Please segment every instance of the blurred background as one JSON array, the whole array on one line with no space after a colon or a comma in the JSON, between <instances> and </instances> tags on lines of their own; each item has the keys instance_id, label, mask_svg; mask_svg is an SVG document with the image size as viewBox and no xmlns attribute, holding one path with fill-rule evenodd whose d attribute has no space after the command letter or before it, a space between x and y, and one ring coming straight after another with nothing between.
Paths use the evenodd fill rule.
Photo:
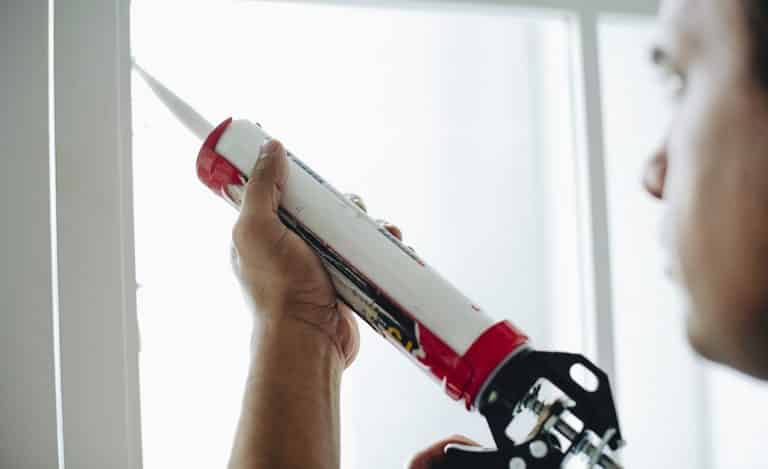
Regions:
<instances>
[{"instance_id":1,"label":"blurred background","mask_svg":"<svg viewBox=\"0 0 768 469\"><path fill-rule=\"evenodd\" d=\"M499 319L510 319L530 334L536 347L591 353L585 306L580 225L587 222L579 198L574 101L573 35L566 15L510 7L377 2L375 6L256 2L179 7L134 0L132 14L132 52L139 62L215 122L233 116L257 121L339 189L364 196L372 216L387 219L402 227L406 239L426 260ZM133 97L137 277L141 285L138 308L141 336L141 399L145 468L176 466L188 446L186 467L222 467L231 444L246 371L250 319L228 265L227 248L235 213L191 177L181 178L169 193L165 175L192 165L198 144L134 76ZM652 17L606 15L599 20L599 35L613 290L616 388L622 422L629 444L623 454L628 467L732 467L736 460L753 467L760 449L741 436L745 425L720 393L741 389L747 399L753 392L742 378L704 368L691 354L682 336L682 301L661 273L662 259L656 237L660 209L640 189L641 166L662 137L668 113L664 93L647 62L653 35ZM342 467L401 467L417 449L457 432L491 445L485 421L442 396L435 384L363 324L362 353L343 379Z\"/></svg>"}]
</instances>

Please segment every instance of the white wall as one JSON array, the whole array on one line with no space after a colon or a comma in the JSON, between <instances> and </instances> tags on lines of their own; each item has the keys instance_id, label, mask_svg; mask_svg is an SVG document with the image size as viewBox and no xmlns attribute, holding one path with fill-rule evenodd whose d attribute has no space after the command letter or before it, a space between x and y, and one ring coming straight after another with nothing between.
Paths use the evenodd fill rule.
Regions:
<instances>
[{"instance_id":1,"label":"white wall","mask_svg":"<svg viewBox=\"0 0 768 469\"><path fill-rule=\"evenodd\" d=\"M48 469L57 467L56 410L54 388L53 319L49 175L48 98L48 0L7 0L0 3L0 156L0 277L0 469Z\"/></svg>"}]
</instances>

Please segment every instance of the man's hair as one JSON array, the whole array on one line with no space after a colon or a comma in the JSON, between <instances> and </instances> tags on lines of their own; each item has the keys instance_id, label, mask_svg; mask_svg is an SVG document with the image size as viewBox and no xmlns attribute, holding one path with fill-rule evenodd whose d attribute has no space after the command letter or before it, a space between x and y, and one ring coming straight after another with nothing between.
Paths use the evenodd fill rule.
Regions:
<instances>
[{"instance_id":1,"label":"man's hair","mask_svg":"<svg viewBox=\"0 0 768 469\"><path fill-rule=\"evenodd\" d=\"M750 45L754 70L757 79L759 83L764 89L768 90L768 0L742 0L744 4L747 22L748 32L750 36Z\"/></svg>"}]
</instances>

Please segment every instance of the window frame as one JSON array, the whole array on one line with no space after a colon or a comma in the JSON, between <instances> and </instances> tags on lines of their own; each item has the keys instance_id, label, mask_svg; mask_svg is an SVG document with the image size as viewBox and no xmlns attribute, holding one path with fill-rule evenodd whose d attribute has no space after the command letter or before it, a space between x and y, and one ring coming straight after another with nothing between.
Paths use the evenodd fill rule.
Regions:
<instances>
[{"instance_id":1,"label":"window frame","mask_svg":"<svg viewBox=\"0 0 768 469\"><path fill-rule=\"evenodd\" d=\"M136 316L136 288L133 240L130 77L129 4L128 0L86 1L53 0L53 74L54 78L55 198L57 215L53 234L57 243L58 299L57 310L59 324L61 415L63 458L59 467L130 469L142 467L138 369L138 330Z\"/></svg>"},{"instance_id":2,"label":"window frame","mask_svg":"<svg viewBox=\"0 0 768 469\"><path fill-rule=\"evenodd\" d=\"M3 69L0 75L0 101L2 105L0 140L3 151L3 169L0 173L0 184L3 196L0 205L0 322L0 467L59 467L58 430L55 337L56 332L53 310L53 241L49 227L53 213L50 164L49 77L48 68L51 55L48 36L50 12L48 0L4 2L0 7L0 54L3 58Z\"/></svg>"},{"instance_id":3,"label":"window frame","mask_svg":"<svg viewBox=\"0 0 768 469\"><path fill-rule=\"evenodd\" d=\"M59 259L50 258L59 276L53 287L53 311L59 325L61 414L63 457L58 466L89 467L140 468L142 464L138 369L139 338L136 313L132 182L129 13L129 0L77 2L66 0L52 0L53 70L55 151L51 156L55 162L55 229L53 235ZM570 25L576 154L583 225L579 234L583 269L586 353L613 378L615 374L610 254L598 39L598 18L604 14L654 15L656 0L582 0L577 6L570 0L504 0L427 2L419 0L296 0L303 3L343 4L347 6L390 6L400 8L431 8L444 4L450 6L485 4L565 15Z\"/></svg>"}]
</instances>

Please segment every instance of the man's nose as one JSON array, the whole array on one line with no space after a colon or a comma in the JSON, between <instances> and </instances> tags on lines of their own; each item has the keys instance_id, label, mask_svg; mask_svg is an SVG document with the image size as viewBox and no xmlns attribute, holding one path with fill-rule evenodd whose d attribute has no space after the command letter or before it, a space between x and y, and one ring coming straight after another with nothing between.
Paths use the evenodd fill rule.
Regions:
<instances>
[{"instance_id":1,"label":"man's nose","mask_svg":"<svg viewBox=\"0 0 768 469\"><path fill-rule=\"evenodd\" d=\"M667 169L667 148L666 143L661 145L652 157L647 161L644 172L643 179L643 184L648 193L658 199L663 199L664 193L664 188Z\"/></svg>"}]
</instances>

